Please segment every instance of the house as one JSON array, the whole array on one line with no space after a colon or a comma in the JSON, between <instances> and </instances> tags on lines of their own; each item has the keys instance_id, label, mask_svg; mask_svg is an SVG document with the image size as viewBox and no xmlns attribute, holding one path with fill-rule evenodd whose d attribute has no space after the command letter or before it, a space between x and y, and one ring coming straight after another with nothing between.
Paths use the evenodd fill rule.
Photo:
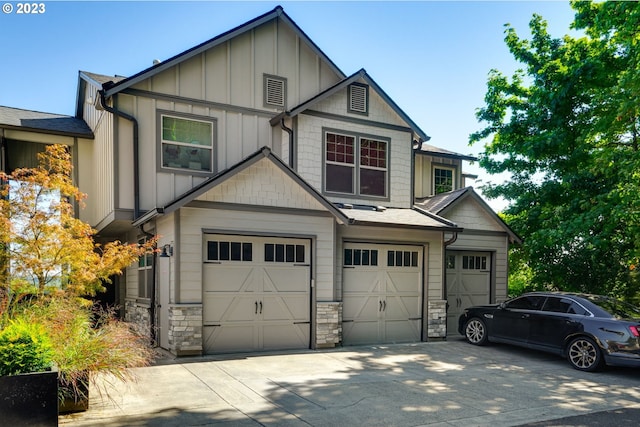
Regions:
<instances>
[{"instance_id":1,"label":"house","mask_svg":"<svg viewBox=\"0 0 640 427\"><path fill-rule=\"evenodd\" d=\"M471 187L464 187L463 162L475 159L427 144L430 138L384 91L363 68L346 76L279 6L268 13L127 78L80 71L75 116L65 118L67 126L55 135L29 126L30 122L9 116L48 115L0 107L0 130L4 147L59 142L72 146L79 188L90 196L80 218L94 226L103 240L141 241L159 235L159 254L143 258L116 281L114 300L122 304L125 318L152 334L160 346L178 355L331 347L342 345L441 340L449 333L456 333L455 318L468 305L503 300L507 293L507 253L509 245L520 240Z\"/></svg>"}]
</instances>

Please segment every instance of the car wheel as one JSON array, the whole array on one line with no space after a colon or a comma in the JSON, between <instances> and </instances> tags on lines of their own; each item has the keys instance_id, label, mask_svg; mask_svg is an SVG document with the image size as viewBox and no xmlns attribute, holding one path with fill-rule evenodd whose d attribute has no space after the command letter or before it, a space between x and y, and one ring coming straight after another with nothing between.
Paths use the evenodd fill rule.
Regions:
<instances>
[{"instance_id":1,"label":"car wheel","mask_svg":"<svg viewBox=\"0 0 640 427\"><path fill-rule=\"evenodd\" d=\"M468 342L475 345L483 345L487 343L488 337L486 325L484 321L478 318L473 318L466 322L464 332L465 330L465 336Z\"/></svg>"},{"instance_id":2,"label":"car wheel","mask_svg":"<svg viewBox=\"0 0 640 427\"><path fill-rule=\"evenodd\" d=\"M597 344L591 339L587 337L578 337L571 341L567 350L567 357L570 364L577 370L592 372L598 370L602 364L602 354Z\"/></svg>"}]
</instances>

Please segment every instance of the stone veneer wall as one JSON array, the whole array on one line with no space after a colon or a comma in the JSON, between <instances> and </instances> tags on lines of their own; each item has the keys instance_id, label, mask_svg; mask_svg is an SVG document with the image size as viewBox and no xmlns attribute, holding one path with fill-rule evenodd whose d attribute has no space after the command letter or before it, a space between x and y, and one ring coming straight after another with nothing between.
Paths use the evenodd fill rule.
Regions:
<instances>
[{"instance_id":1,"label":"stone veneer wall","mask_svg":"<svg viewBox=\"0 0 640 427\"><path fill-rule=\"evenodd\" d=\"M342 342L342 302L318 302L316 305L316 348L334 348Z\"/></svg>"},{"instance_id":2,"label":"stone veneer wall","mask_svg":"<svg viewBox=\"0 0 640 427\"><path fill-rule=\"evenodd\" d=\"M203 355L203 331L202 304L172 304L169 306L168 323L169 323L168 336L169 350L174 354L178 356L199 355Z\"/></svg>"},{"instance_id":3,"label":"stone veneer wall","mask_svg":"<svg viewBox=\"0 0 640 427\"><path fill-rule=\"evenodd\" d=\"M446 300L429 300L427 308L427 317L428 339L442 339L446 338L447 332L447 325Z\"/></svg>"},{"instance_id":4,"label":"stone veneer wall","mask_svg":"<svg viewBox=\"0 0 640 427\"><path fill-rule=\"evenodd\" d=\"M127 299L125 302L125 320L135 326L135 328L142 336L151 337L151 320L150 305L147 303L141 303L135 300L131 300Z\"/></svg>"}]
</instances>

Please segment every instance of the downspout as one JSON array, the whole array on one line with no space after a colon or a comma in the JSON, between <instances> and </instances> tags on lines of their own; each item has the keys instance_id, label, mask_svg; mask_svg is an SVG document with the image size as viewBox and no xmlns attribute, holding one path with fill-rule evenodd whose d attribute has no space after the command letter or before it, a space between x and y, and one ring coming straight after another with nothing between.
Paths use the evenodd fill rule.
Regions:
<instances>
[{"instance_id":1,"label":"downspout","mask_svg":"<svg viewBox=\"0 0 640 427\"><path fill-rule=\"evenodd\" d=\"M134 186L134 221L140 217L139 186L139 128L137 119L131 115L118 110L107 105L104 89L98 91L100 98L100 104L103 109L108 112L131 122L133 126L133 164ZM155 328L156 322L156 262L157 256L155 253L153 257L152 270L151 297L150 312L150 332L152 343L156 344ZM140 225L141 232L148 238L153 238L154 236L144 230L144 225Z\"/></svg>"},{"instance_id":2,"label":"downspout","mask_svg":"<svg viewBox=\"0 0 640 427\"><path fill-rule=\"evenodd\" d=\"M156 327L157 323L156 314L157 297L156 292L156 280L157 258L157 253L153 253L152 270L151 296L150 309L150 329L151 341L154 346L157 346ZM139 226L141 232L148 238L151 239L155 237L154 235L144 230L144 223Z\"/></svg>"},{"instance_id":3,"label":"downspout","mask_svg":"<svg viewBox=\"0 0 640 427\"><path fill-rule=\"evenodd\" d=\"M281 129L287 132L289 136L289 165L292 169L296 169L294 167L294 147L293 130L290 128L286 127L285 123L284 122L284 115L280 120L280 125Z\"/></svg>"},{"instance_id":4,"label":"downspout","mask_svg":"<svg viewBox=\"0 0 640 427\"><path fill-rule=\"evenodd\" d=\"M133 116L108 106L106 102L104 89L99 91L101 107L105 110L113 114L113 115L121 117L133 123L133 164L134 168L133 172L134 178L134 221L140 217L139 188L139 131L138 122Z\"/></svg>"}]
</instances>

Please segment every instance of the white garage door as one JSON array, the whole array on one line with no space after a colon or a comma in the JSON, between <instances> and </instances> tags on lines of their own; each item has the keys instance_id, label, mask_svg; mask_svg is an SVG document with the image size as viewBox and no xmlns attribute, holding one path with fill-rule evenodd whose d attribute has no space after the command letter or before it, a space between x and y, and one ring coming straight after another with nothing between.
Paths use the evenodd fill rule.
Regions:
<instances>
[{"instance_id":1,"label":"white garage door","mask_svg":"<svg viewBox=\"0 0 640 427\"><path fill-rule=\"evenodd\" d=\"M346 345L403 342L416 342L421 340L421 315L423 252L422 247L414 246L345 243L343 257L343 340Z\"/></svg>"},{"instance_id":2,"label":"white garage door","mask_svg":"<svg viewBox=\"0 0 640 427\"><path fill-rule=\"evenodd\" d=\"M203 290L204 353L213 353L281 349L310 348L310 242L306 239L292 239L220 235L206 235L204 252L205 256Z\"/></svg>"},{"instance_id":3,"label":"white garage door","mask_svg":"<svg viewBox=\"0 0 640 427\"><path fill-rule=\"evenodd\" d=\"M489 252L463 252L447 251L447 259L446 279L448 308L447 315L447 334L452 335L458 334L458 318L465 308L476 305L490 304L490 271L491 257Z\"/></svg>"}]
</instances>

